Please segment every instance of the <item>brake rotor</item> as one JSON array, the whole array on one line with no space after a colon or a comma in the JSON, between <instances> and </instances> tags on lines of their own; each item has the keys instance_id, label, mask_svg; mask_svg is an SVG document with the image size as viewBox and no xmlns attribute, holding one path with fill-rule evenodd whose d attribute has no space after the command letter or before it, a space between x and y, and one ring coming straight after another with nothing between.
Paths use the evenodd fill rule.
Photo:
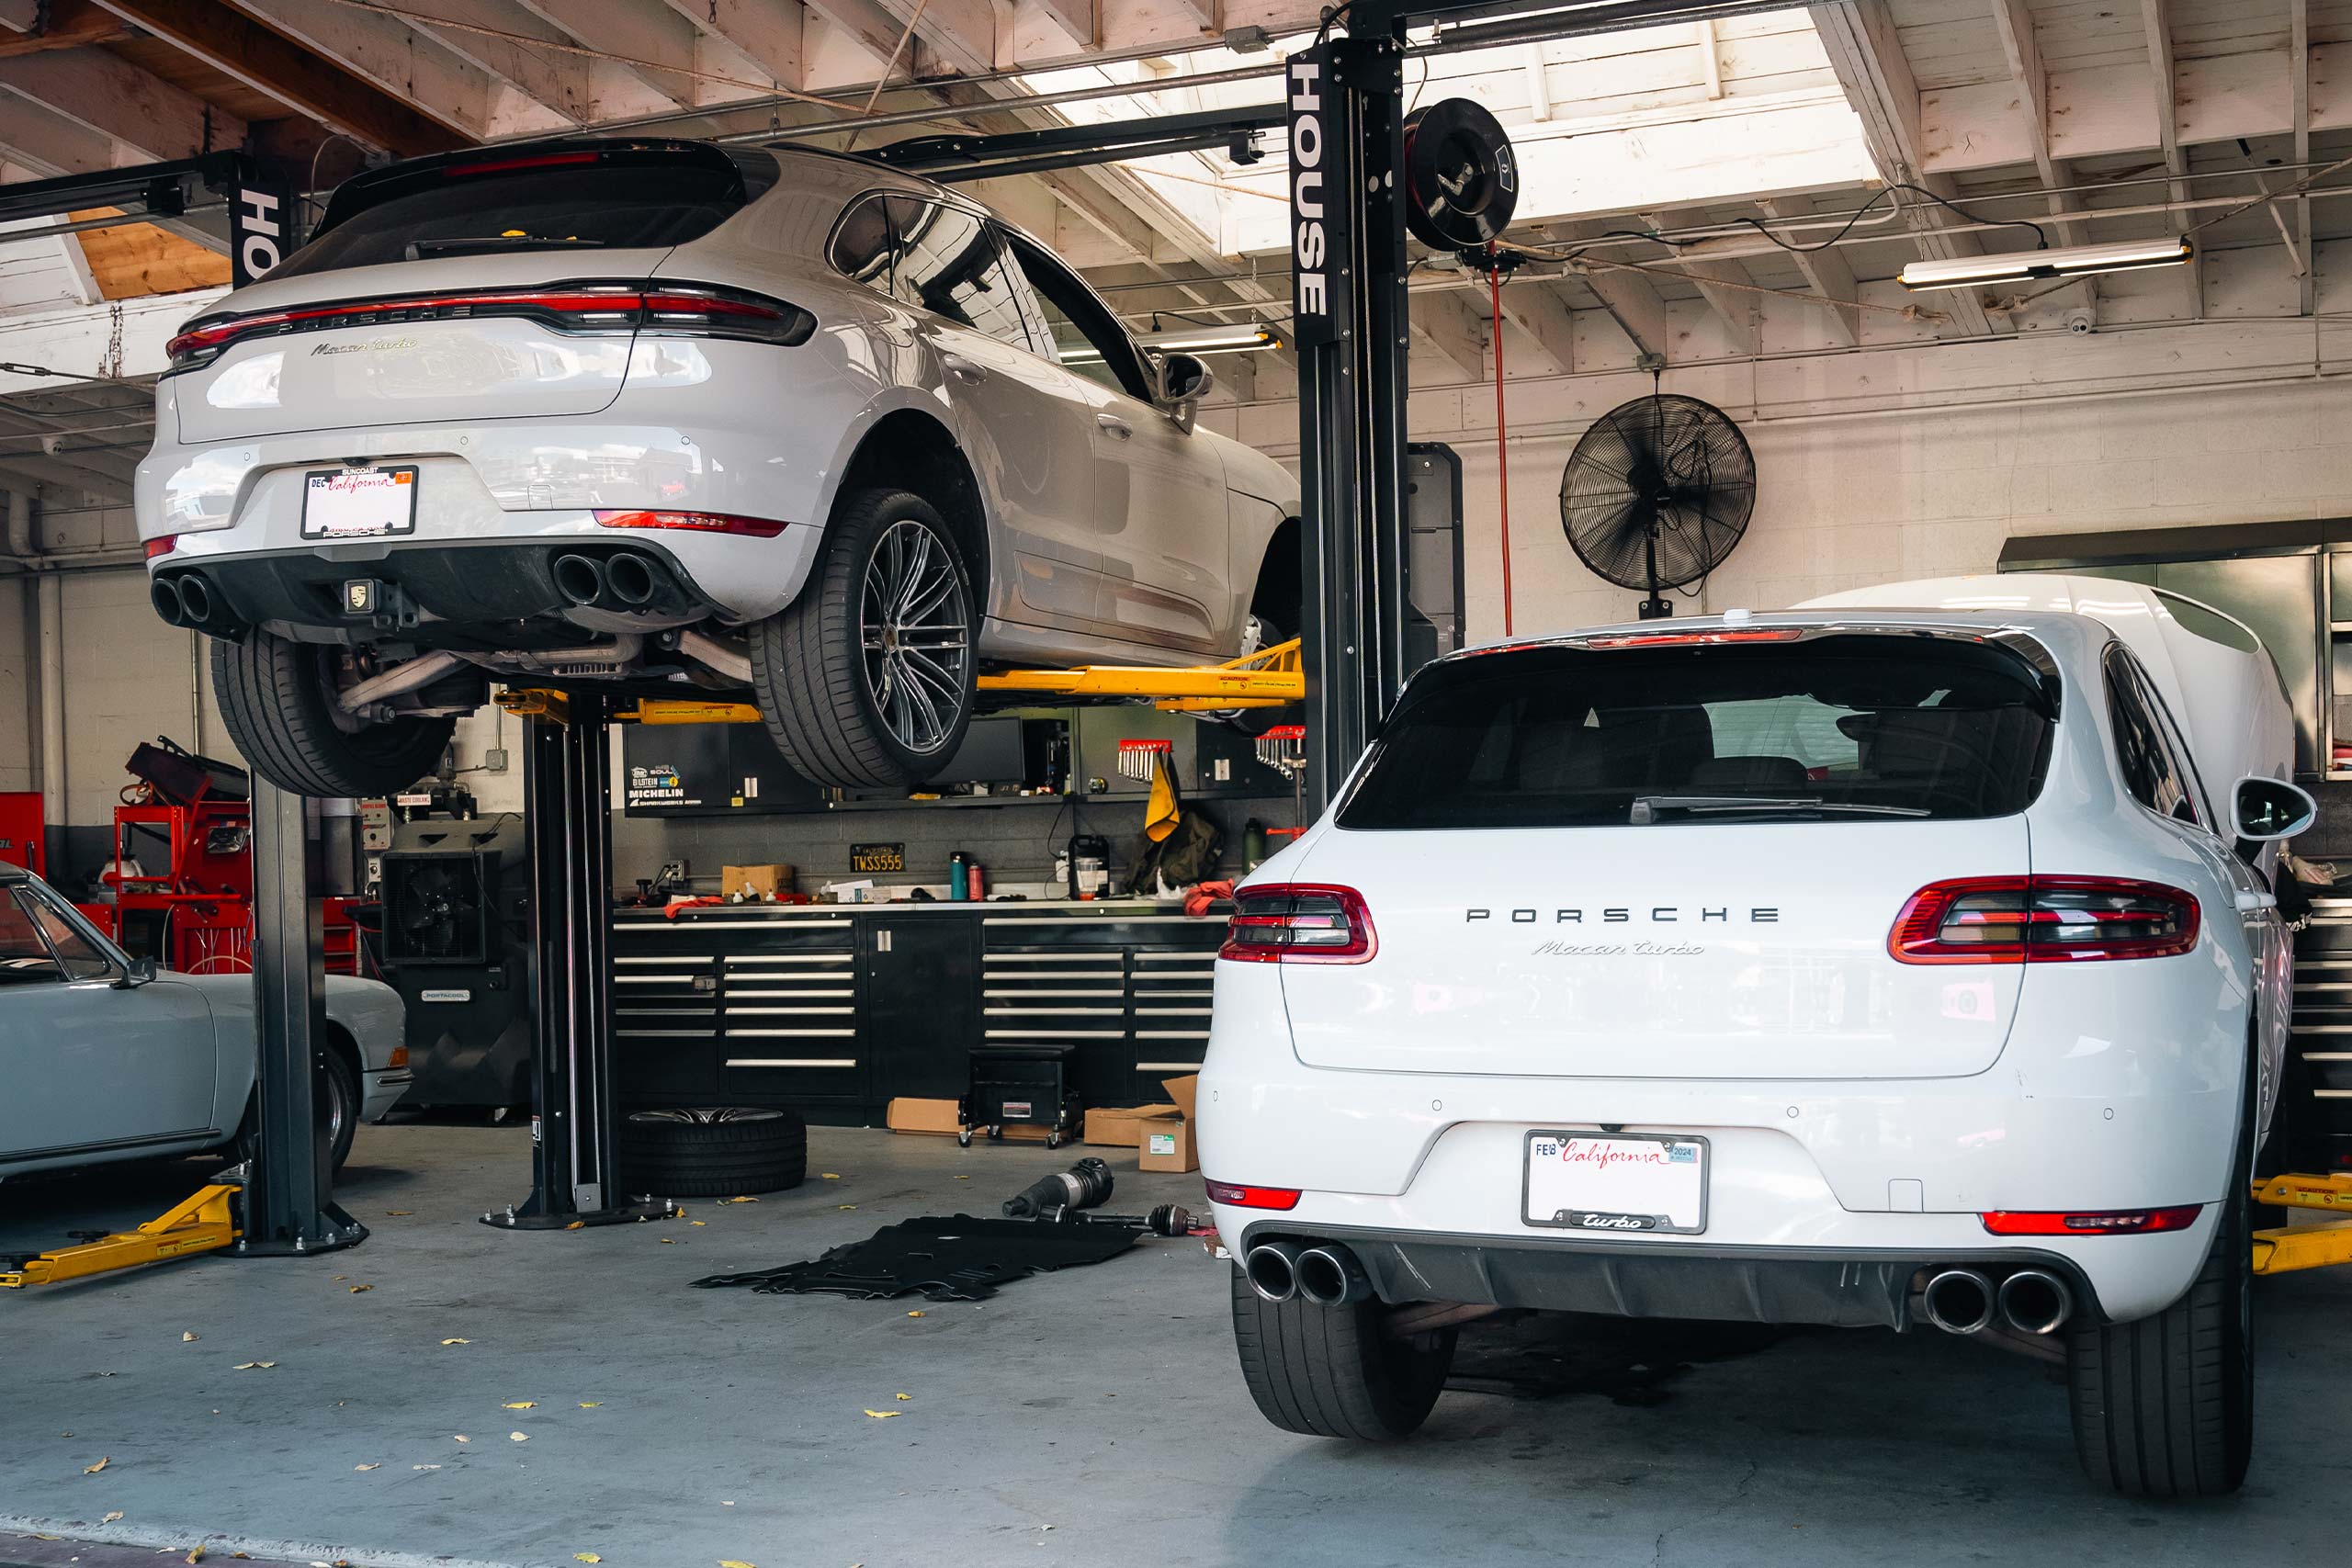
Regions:
<instances>
[{"instance_id":1,"label":"brake rotor","mask_svg":"<svg viewBox=\"0 0 2352 1568\"><path fill-rule=\"evenodd\" d=\"M1507 132L1492 114L1473 99L1450 98L1415 112L1405 122L1404 188L1407 225L1413 236L1435 250L1454 252L1482 248L1503 233L1514 212L1519 193L1519 169Z\"/></svg>"}]
</instances>

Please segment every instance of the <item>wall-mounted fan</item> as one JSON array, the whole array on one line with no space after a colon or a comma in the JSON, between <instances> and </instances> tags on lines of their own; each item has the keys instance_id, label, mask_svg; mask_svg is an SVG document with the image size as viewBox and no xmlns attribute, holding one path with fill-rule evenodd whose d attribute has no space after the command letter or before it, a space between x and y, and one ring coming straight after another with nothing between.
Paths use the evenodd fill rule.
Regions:
<instances>
[{"instance_id":1,"label":"wall-mounted fan","mask_svg":"<svg viewBox=\"0 0 2352 1568\"><path fill-rule=\"evenodd\" d=\"M1701 581L1726 558L1741 537L1753 512L1756 488L1755 462L1747 443L1731 419L1711 404L1679 395L1656 394L1623 404L1601 416L1579 441L1566 466L1561 491L1561 516L1571 547L1589 569L1613 583L1646 592L1639 612L1644 620L1672 615L1663 592Z\"/></svg>"}]
</instances>

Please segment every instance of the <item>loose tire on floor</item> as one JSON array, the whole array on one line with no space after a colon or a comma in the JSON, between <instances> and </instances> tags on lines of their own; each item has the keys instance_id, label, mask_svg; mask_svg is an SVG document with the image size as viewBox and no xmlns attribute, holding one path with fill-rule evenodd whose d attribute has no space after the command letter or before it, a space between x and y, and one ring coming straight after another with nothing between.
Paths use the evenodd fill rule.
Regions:
<instances>
[{"instance_id":1,"label":"loose tire on floor","mask_svg":"<svg viewBox=\"0 0 2352 1568\"><path fill-rule=\"evenodd\" d=\"M2218 1496L2237 1492L2246 1475L2252 1439L2254 1380L2250 1237L2253 1115L2250 1089L2228 1195L2205 1264L2184 1296L2156 1315L2120 1325L2081 1324L2069 1334L2067 1371L2073 1427L2079 1460L2089 1477L2123 1495L2162 1497Z\"/></svg>"},{"instance_id":2,"label":"loose tire on floor","mask_svg":"<svg viewBox=\"0 0 2352 1568\"><path fill-rule=\"evenodd\" d=\"M1417 1430L1429 1416L1453 1361L1457 1334L1451 1328L1405 1340L1385 1338L1379 1329L1387 1307L1376 1300L1339 1307L1321 1307L1299 1299L1274 1304L1257 1295L1237 1262L1230 1280L1236 1341L1244 1379L1261 1413L1274 1426L1298 1434L1367 1441L1396 1441Z\"/></svg>"},{"instance_id":3,"label":"loose tire on floor","mask_svg":"<svg viewBox=\"0 0 2352 1568\"><path fill-rule=\"evenodd\" d=\"M256 629L240 642L213 639L211 656L213 682L223 720L241 754L254 770L280 788L309 796L332 797L385 795L410 784L435 767L454 731L455 717L401 717L345 732L331 717L333 648L299 643Z\"/></svg>"},{"instance_id":4,"label":"loose tire on floor","mask_svg":"<svg viewBox=\"0 0 2352 1568\"><path fill-rule=\"evenodd\" d=\"M662 1197L728 1196L780 1190L802 1184L807 1168L807 1133L802 1116L790 1110L747 1107L699 1107L636 1111L621 1119L619 1146L621 1181L626 1192Z\"/></svg>"},{"instance_id":5,"label":"loose tire on floor","mask_svg":"<svg viewBox=\"0 0 2352 1568\"><path fill-rule=\"evenodd\" d=\"M819 785L842 788L899 787L925 781L952 757L968 727L976 697L976 599L962 553L936 508L910 491L873 488L850 493L839 502L820 557L796 603L752 627L749 638L755 699L769 732L796 772ZM929 550L944 570L901 615L875 590L891 570L895 551Z\"/></svg>"}]
</instances>

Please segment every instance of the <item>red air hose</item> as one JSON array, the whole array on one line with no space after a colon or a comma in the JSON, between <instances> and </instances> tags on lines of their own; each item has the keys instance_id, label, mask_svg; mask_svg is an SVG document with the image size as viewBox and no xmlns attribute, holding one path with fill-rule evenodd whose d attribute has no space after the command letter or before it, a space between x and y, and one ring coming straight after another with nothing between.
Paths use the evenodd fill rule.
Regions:
<instances>
[{"instance_id":1,"label":"red air hose","mask_svg":"<svg viewBox=\"0 0 2352 1568\"><path fill-rule=\"evenodd\" d=\"M1491 340L1495 374L1498 463L1504 636L1509 637L1513 634L1513 604L1510 527L1506 418L1504 391L1503 322L1499 301L1502 274L1499 266L1490 265L1490 291L1492 310ZM1490 264L1496 250L1488 242Z\"/></svg>"}]
</instances>

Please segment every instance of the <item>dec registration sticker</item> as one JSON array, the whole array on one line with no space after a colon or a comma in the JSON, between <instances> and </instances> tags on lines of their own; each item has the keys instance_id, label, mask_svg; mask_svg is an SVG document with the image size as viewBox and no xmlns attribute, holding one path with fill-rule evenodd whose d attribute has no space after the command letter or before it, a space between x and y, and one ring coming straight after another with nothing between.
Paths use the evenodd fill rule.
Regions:
<instances>
[{"instance_id":1,"label":"dec registration sticker","mask_svg":"<svg viewBox=\"0 0 2352 1568\"><path fill-rule=\"evenodd\" d=\"M1706 1229L1709 1145L1705 1138L1690 1135L1585 1133L1540 1130L1527 1134L1522 1217L1531 1225L1613 1233L1701 1234Z\"/></svg>"},{"instance_id":2,"label":"dec registration sticker","mask_svg":"<svg viewBox=\"0 0 2352 1568\"><path fill-rule=\"evenodd\" d=\"M302 537L313 539L361 538L413 533L418 469L413 466L362 469L323 469L306 472L301 529Z\"/></svg>"}]
</instances>

